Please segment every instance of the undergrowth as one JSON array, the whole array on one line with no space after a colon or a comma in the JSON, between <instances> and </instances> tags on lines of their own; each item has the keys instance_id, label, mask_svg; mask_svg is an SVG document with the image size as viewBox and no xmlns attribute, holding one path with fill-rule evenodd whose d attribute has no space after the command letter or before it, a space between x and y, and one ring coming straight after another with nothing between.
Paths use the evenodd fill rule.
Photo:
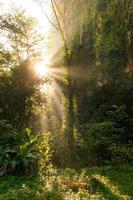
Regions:
<instances>
[{"instance_id":1,"label":"undergrowth","mask_svg":"<svg viewBox=\"0 0 133 200\"><path fill-rule=\"evenodd\" d=\"M31 176L24 177L20 176L19 177L15 176L0 176L0 200L107 200L133 200L133 171L132 167L122 167L120 168L116 167L90 168L78 170L68 168L64 169L57 169L51 166L49 166L46 170L41 173L39 177Z\"/></svg>"}]
</instances>

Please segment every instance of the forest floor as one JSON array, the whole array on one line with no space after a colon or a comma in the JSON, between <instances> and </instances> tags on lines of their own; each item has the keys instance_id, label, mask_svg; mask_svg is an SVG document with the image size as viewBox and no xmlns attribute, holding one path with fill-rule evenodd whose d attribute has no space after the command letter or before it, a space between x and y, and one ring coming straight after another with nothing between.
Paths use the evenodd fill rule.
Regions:
<instances>
[{"instance_id":1,"label":"forest floor","mask_svg":"<svg viewBox=\"0 0 133 200\"><path fill-rule=\"evenodd\" d=\"M128 166L124 167L113 167L91 168L83 169L78 171L74 169L70 169L68 168L64 170L49 170L49 172L41 177L41 181L39 177L24 176L26 177L20 176L0 176L0 200L101 200L105 199L110 200L133 200L133 168Z\"/></svg>"}]
</instances>

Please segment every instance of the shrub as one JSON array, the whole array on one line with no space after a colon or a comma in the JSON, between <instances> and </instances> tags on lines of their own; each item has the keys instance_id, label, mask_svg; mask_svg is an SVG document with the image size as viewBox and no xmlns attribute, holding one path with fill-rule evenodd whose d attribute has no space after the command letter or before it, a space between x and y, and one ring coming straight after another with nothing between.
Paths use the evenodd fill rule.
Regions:
<instances>
[{"instance_id":1,"label":"shrub","mask_svg":"<svg viewBox=\"0 0 133 200\"><path fill-rule=\"evenodd\" d=\"M36 147L36 142L37 144L38 137L31 136L31 132L30 129L26 129L22 132L19 132L15 129L13 127L9 122L5 120L1 120L0 123L0 161L1 173L6 171L14 173L19 173L17 174L24 173L29 173L33 172L33 166L34 168L39 157L39 153Z\"/></svg>"}]
</instances>

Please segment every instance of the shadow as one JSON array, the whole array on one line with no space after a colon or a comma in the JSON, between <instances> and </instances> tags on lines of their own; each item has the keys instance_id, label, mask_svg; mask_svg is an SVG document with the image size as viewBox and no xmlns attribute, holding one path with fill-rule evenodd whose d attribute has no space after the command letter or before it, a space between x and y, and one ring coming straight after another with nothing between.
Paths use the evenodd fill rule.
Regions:
<instances>
[{"instance_id":1,"label":"shadow","mask_svg":"<svg viewBox=\"0 0 133 200\"><path fill-rule=\"evenodd\" d=\"M102 194L103 197L107 200L120 200L120 198L116 195L111 192L109 188L105 187L107 186L105 185L95 178L93 177L91 180L92 193L98 193Z\"/></svg>"},{"instance_id":2,"label":"shadow","mask_svg":"<svg viewBox=\"0 0 133 200\"><path fill-rule=\"evenodd\" d=\"M115 167L117 168L112 168L105 170L103 175L107 177L111 182L112 184L118 186L116 187L120 189L118 190L122 193L130 196L133 197L133 169L128 167ZM100 174L102 175L101 172Z\"/></svg>"}]
</instances>

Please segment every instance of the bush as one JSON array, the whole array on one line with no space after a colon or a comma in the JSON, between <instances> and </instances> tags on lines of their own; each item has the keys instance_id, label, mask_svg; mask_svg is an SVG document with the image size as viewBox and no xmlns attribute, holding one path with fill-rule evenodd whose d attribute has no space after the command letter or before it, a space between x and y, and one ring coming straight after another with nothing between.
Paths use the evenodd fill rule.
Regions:
<instances>
[{"instance_id":1,"label":"bush","mask_svg":"<svg viewBox=\"0 0 133 200\"><path fill-rule=\"evenodd\" d=\"M116 165L120 164L118 165L124 165L122 164L126 165L130 163L131 165L133 162L133 149L132 145L128 144L130 145L117 145L113 144L110 146L110 150L112 154L111 159L112 164Z\"/></svg>"},{"instance_id":2,"label":"bush","mask_svg":"<svg viewBox=\"0 0 133 200\"><path fill-rule=\"evenodd\" d=\"M110 160L110 156L111 156L109 147L110 147L111 144L119 140L119 134L125 130L118 128L116 123L109 121L104 121L106 122L97 123L93 123L82 125L80 128L80 132L79 143L81 151L80 150L79 155L82 151L86 156L85 157L85 164L88 165L101 165L106 160Z\"/></svg>"},{"instance_id":3,"label":"bush","mask_svg":"<svg viewBox=\"0 0 133 200\"><path fill-rule=\"evenodd\" d=\"M36 147L36 142L37 144L38 137L31 136L31 132L30 129L26 129L22 132L19 132L15 129L13 127L9 122L5 120L1 120L0 123L0 161L1 173L4 173L5 171L13 173L19 173L17 174L24 173L29 173L33 172L33 168L35 168L37 161L39 157L39 153Z\"/></svg>"}]
</instances>

